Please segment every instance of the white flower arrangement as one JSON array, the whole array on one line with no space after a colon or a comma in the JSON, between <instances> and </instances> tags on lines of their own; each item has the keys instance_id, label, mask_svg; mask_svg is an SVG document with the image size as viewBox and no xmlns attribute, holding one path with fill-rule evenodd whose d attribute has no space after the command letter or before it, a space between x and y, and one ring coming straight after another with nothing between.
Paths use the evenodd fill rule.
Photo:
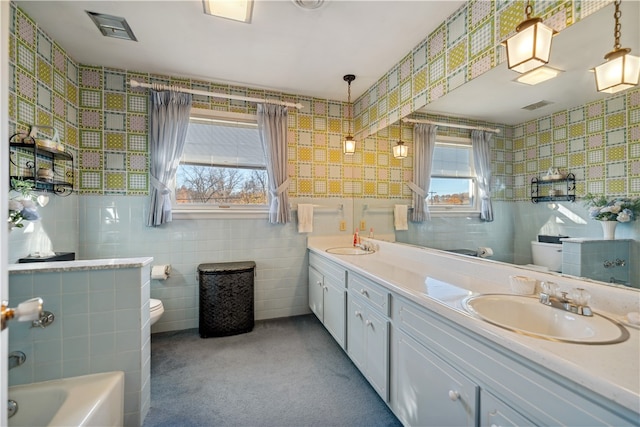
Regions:
<instances>
[{"instance_id":1,"label":"white flower arrangement","mask_svg":"<svg viewBox=\"0 0 640 427\"><path fill-rule=\"evenodd\" d=\"M623 223L633 221L640 213L640 199L621 198L617 198L609 200L602 195L587 194L585 197L585 204L589 209L589 214L591 218L600 221L617 221Z\"/></svg>"},{"instance_id":2,"label":"white flower arrangement","mask_svg":"<svg viewBox=\"0 0 640 427\"><path fill-rule=\"evenodd\" d=\"M8 221L10 228L20 228L24 227L23 220L33 221L41 219L35 201L37 197L34 191L31 183L17 179L12 179L12 188L20 194L10 199L8 204L9 212Z\"/></svg>"}]
</instances>

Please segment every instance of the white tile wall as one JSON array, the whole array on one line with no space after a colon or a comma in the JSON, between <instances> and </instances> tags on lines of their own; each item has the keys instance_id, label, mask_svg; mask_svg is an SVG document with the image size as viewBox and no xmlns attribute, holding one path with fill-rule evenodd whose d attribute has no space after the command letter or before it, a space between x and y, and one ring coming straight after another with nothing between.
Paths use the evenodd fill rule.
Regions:
<instances>
[{"instance_id":1,"label":"white tile wall","mask_svg":"<svg viewBox=\"0 0 640 427\"><path fill-rule=\"evenodd\" d=\"M148 316L141 316L148 308L150 273L149 266L139 268L10 274L9 279L10 306L14 306L26 299L38 296L44 299L44 309L55 314L55 322L45 329L31 328L30 322L12 323L9 329L9 351L23 351L27 357L26 363L9 371L9 384L14 385L109 371L120 370L125 371L125 426L140 426L149 409L150 393L149 382L150 372L149 365L150 353Z\"/></svg>"}]
</instances>

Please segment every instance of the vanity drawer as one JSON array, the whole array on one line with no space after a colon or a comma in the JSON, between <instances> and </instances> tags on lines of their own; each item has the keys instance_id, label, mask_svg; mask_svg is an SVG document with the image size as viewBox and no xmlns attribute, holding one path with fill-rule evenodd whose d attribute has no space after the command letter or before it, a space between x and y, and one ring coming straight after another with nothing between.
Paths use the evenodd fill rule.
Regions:
<instances>
[{"instance_id":1,"label":"vanity drawer","mask_svg":"<svg viewBox=\"0 0 640 427\"><path fill-rule=\"evenodd\" d=\"M309 252L309 265L313 267L318 271L322 273L323 276L333 278L332 282L341 287L344 287L346 284L345 278L346 274L346 270L342 267L313 252Z\"/></svg>"},{"instance_id":2,"label":"vanity drawer","mask_svg":"<svg viewBox=\"0 0 640 427\"><path fill-rule=\"evenodd\" d=\"M348 278L348 287L351 292L355 292L361 296L373 306L386 316L390 316L390 293L383 287L353 272L349 271Z\"/></svg>"}]
</instances>

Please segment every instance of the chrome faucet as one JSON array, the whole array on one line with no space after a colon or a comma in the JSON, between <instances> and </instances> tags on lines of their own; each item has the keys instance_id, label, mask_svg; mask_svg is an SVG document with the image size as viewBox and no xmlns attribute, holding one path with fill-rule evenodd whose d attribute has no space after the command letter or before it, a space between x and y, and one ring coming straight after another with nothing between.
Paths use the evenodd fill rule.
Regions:
<instances>
[{"instance_id":1,"label":"chrome faucet","mask_svg":"<svg viewBox=\"0 0 640 427\"><path fill-rule=\"evenodd\" d=\"M8 365L8 369L11 370L11 369L21 365L26 362L26 356L24 352L20 351L15 351L10 353L8 357L9 359Z\"/></svg>"},{"instance_id":2,"label":"chrome faucet","mask_svg":"<svg viewBox=\"0 0 640 427\"><path fill-rule=\"evenodd\" d=\"M576 288L571 291L571 298L567 297L567 292L560 292L560 296L557 296L553 285L546 287L543 285L543 290L539 296L539 302L546 305L569 312L585 316L592 316L593 314L591 309L588 305L590 296L583 288Z\"/></svg>"}]
</instances>

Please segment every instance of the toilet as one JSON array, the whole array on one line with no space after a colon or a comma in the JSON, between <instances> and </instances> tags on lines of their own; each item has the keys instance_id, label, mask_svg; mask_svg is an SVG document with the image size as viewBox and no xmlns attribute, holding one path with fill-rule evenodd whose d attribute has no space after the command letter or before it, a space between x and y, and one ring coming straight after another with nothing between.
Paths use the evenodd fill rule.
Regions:
<instances>
[{"instance_id":1,"label":"toilet","mask_svg":"<svg viewBox=\"0 0 640 427\"><path fill-rule=\"evenodd\" d=\"M164 309L162 301L157 299L150 299L150 325L152 325L156 323L162 315L164 313Z\"/></svg>"},{"instance_id":2,"label":"toilet","mask_svg":"<svg viewBox=\"0 0 640 427\"><path fill-rule=\"evenodd\" d=\"M531 241L531 246L533 261L533 267L541 267L546 268L551 271L560 272L562 271L562 244L554 243L547 243L535 241Z\"/></svg>"}]
</instances>

